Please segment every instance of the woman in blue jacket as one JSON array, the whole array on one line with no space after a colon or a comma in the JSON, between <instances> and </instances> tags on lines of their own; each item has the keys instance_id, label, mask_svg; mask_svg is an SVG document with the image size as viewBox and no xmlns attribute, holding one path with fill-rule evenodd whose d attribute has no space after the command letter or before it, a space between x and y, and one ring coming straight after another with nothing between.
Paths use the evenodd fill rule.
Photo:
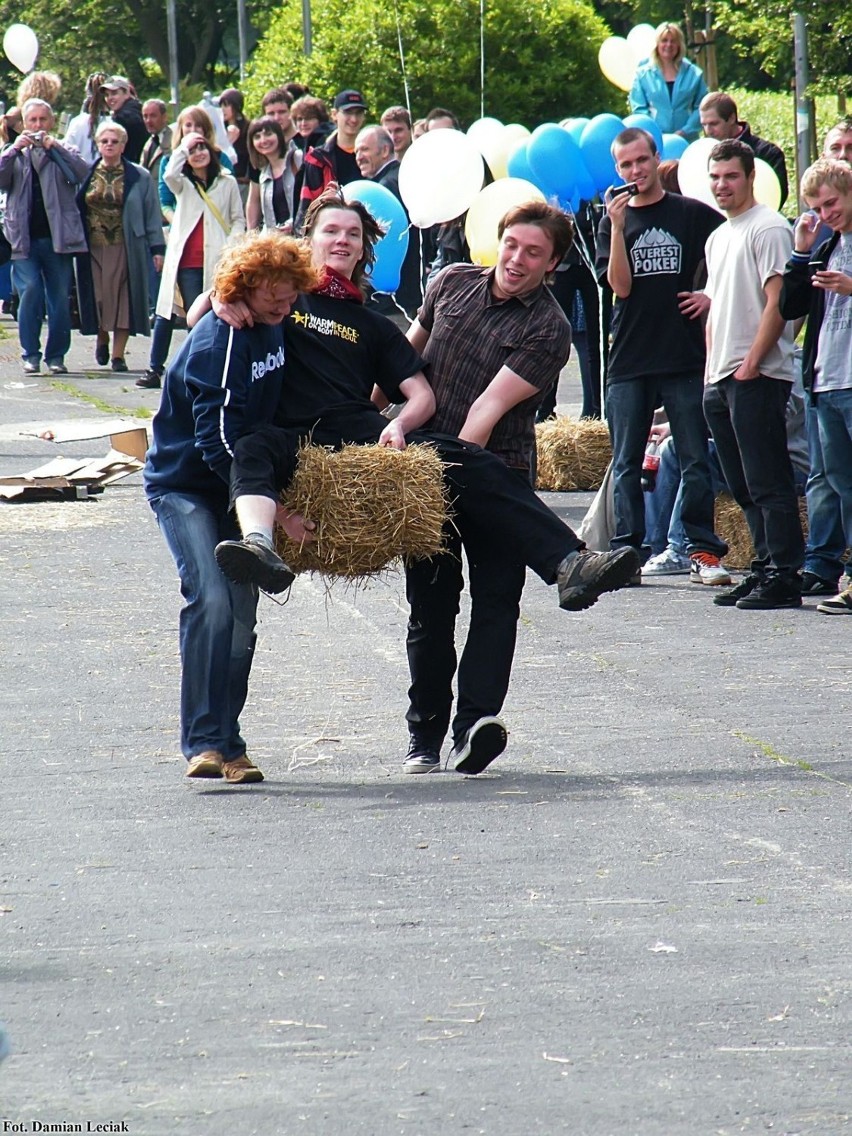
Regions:
<instances>
[{"instance_id":1,"label":"woman in blue jacket","mask_svg":"<svg viewBox=\"0 0 852 1136\"><path fill-rule=\"evenodd\" d=\"M699 105L708 89L700 68L686 59L686 44L680 26L670 23L662 23L656 30L656 41L649 60L639 66L629 96L632 113L645 113L655 119L663 133L678 133L691 142L700 136Z\"/></svg>"}]
</instances>

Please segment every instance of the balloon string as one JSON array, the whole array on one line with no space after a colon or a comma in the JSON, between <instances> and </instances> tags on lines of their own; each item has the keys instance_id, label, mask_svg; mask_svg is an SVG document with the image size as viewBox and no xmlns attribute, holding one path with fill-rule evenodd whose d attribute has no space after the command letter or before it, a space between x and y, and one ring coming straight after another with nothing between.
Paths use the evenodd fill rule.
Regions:
<instances>
[{"instance_id":1,"label":"balloon string","mask_svg":"<svg viewBox=\"0 0 852 1136\"><path fill-rule=\"evenodd\" d=\"M406 106L408 110L409 116L413 120L411 109L410 94L406 68L401 30L401 25L398 0L394 1L396 24L398 39L398 44L401 72L403 80Z\"/></svg>"},{"instance_id":2,"label":"balloon string","mask_svg":"<svg viewBox=\"0 0 852 1136\"><path fill-rule=\"evenodd\" d=\"M480 0L480 99L481 103L480 110L480 118L485 118L484 98L485 76L485 56L484 33L484 0Z\"/></svg>"}]
</instances>

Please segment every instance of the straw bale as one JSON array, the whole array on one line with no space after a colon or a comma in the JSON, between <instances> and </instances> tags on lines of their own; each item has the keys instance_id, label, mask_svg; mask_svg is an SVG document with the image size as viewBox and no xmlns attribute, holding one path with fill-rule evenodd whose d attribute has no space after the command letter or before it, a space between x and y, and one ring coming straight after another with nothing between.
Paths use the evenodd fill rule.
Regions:
<instances>
[{"instance_id":1,"label":"straw bale","mask_svg":"<svg viewBox=\"0 0 852 1136\"><path fill-rule=\"evenodd\" d=\"M737 569L748 569L755 555L753 543L744 513L734 499L726 491L717 495L715 502L715 530L718 536L729 545L729 552L724 558L724 562L727 567ZM800 519L805 537L808 532L808 521L805 498L799 498L798 503Z\"/></svg>"},{"instance_id":2,"label":"straw bale","mask_svg":"<svg viewBox=\"0 0 852 1136\"><path fill-rule=\"evenodd\" d=\"M536 426L537 455L537 488L554 491L597 490L600 486L611 457L611 445L608 429L603 421L592 419L575 419L566 416L546 421Z\"/></svg>"},{"instance_id":3,"label":"straw bale","mask_svg":"<svg viewBox=\"0 0 852 1136\"><path fill-rule=\"evenodd\" d=\"M276 549L295 572L316 571L328 576L357 579L378 575L400 558L431 557L443 549L442 530L449 511L441 459L430 445L412 445L403 451L376 445L348 445L338 451L308 444L301 449L295 478L280 500L285 507L316 523L316 542L301 544L290 541L280 527L276 529Z\"/></svg>"}]
</instances>

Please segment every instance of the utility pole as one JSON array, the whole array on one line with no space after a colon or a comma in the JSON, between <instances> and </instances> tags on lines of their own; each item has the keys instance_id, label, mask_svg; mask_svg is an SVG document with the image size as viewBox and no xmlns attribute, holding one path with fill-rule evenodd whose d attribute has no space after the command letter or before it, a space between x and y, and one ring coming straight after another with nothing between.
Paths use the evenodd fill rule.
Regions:
<instances>
[{"instance_id":1,"label":"utility pole","mask_svg":"<svg viewBox=\"0 0 852 1136\"><path fill-rule=\"evenodd\" d=\"M310 56L312 52L312 30L311 7L311 0L302 0L303 43L305 56Z\"/></svg>"},{"instance_id":2,"label":"utility pole","mask_svg":"<svg viewBox=\"0 0 852 1136\"><path fill-rule=\"evenodd\" d=\"M166 0L167 30L169 65L169 73L170 99L174 116L178 115L180 111L179 74L177 34L176 0Z\"/></svg>"},{"instance_id":3,"label":"utility pole","mask_svg":"<svg viewBox=\"0 0 852 1136\"><path fill-rule=\"evenodd\" d=\"M247 43L248 36L247 31L247 20L245 0L237 0L238 34L239 66L239 76L241 84L244 80L246 75Z\"/></svg>"},{"instance_id":4,"label":"utility pole","mask_svg":"<svg viewBox=\"0 0 852 1136\"><path fill-rule=\"evenodd\" d=\"M803 14L796 12L793 16L795 78L796 169L796 185L800 185L802 174L814 159L816 152L814 102L806 93L809 83L807 27ZM799 200L800 207L804 208L803 202Z\"/></svg>"}]
</instances>

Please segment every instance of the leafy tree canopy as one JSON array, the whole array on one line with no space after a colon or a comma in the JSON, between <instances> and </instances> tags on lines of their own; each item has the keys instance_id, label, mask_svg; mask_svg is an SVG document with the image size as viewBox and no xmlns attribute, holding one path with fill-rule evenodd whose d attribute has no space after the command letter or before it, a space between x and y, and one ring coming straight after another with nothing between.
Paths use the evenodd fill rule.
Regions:
<instances>
[{"instance_id":1,"label":"leafy tree canopy","mask_svg":"<svg viewBox=\"0 0 852 1136\"><path fill-rule=\"evenodd\" d=\"M363 91L372 110L378 114L388 105L406 102L395 18L398 12L412 111L417 118L436 105L450 107L466 125L480 116L480 0L367 0L312 0L313 52L308 58L303 55L302 0L284 0L251 61L251 75L243 86L254 109L267 89L290 79L308 84L314 93L330 100L338 90L352 86ZM597 49L610 30L584 0L487 0L485 7L485 113L507 122L517 121L530 124L611 110L624 113L624 98L602 77L597 61Z\"/></svg>"}]
</instances>

